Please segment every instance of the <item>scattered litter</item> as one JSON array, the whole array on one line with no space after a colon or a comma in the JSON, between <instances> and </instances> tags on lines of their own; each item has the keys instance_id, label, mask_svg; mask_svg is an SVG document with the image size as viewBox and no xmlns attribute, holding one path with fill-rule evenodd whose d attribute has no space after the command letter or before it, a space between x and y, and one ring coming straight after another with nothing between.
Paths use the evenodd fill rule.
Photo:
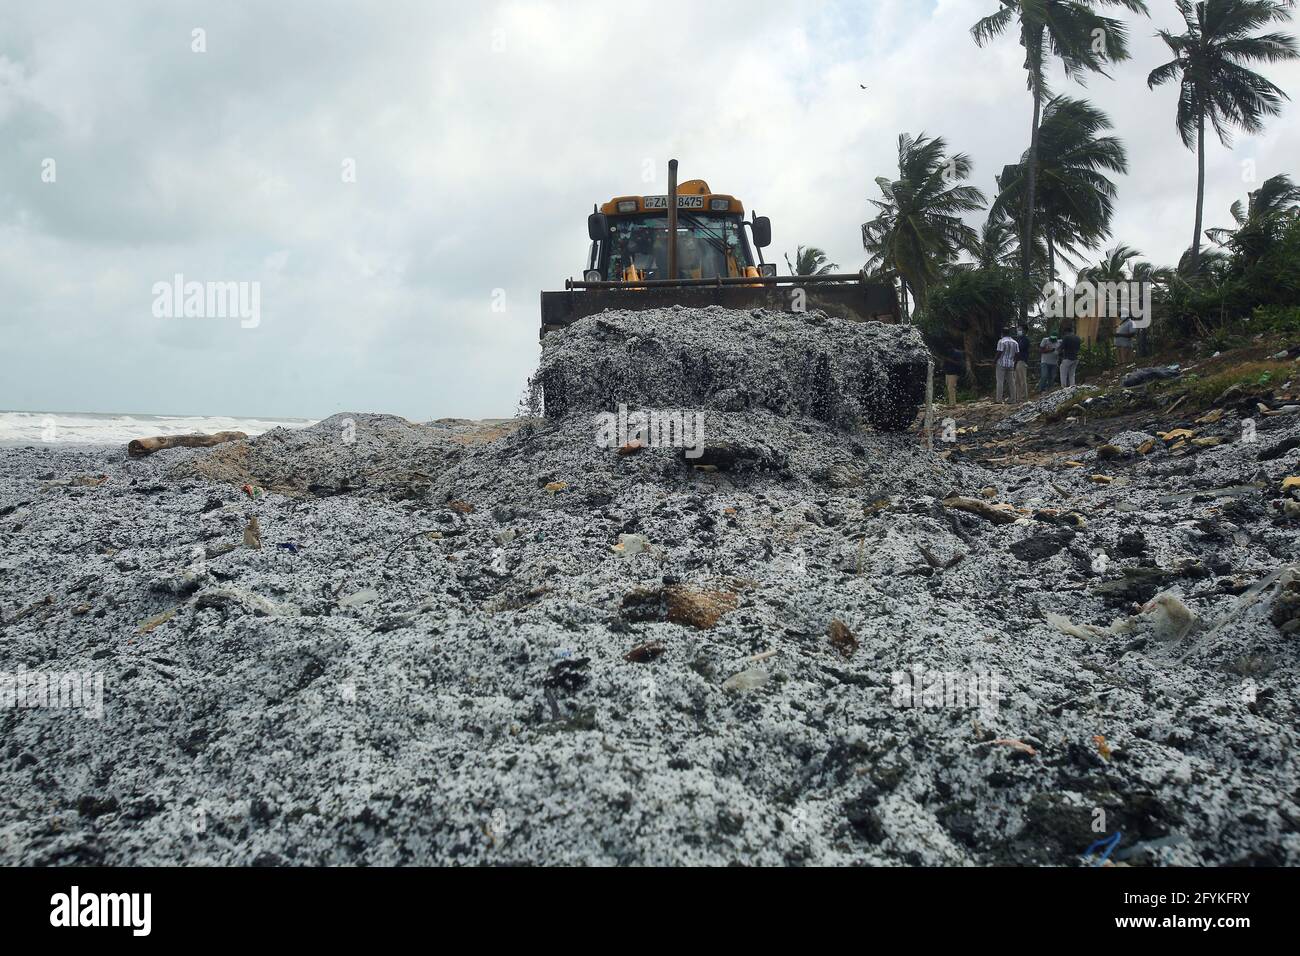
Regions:
<instances>
[{"instance_id":1,"label":"scattered litter","mask_svg":"<svg viewBox=\"0 0 1300 956\"><path fill-rule=\"evenodd\" d=\"M665 652L665 647L656 641L634 646L625 656L626 660L633 663L647 663L661 657Z\"/></svg>"},{"instance_id":2,"label":"scattered litter","mask_svg":"<svg viewBox=\"0 0 1300 956\"><path fill-rule=\"evenodd\" d=\"M1116 859L1121 861L1131 859L1138 855L1148 851L1162 849L1190 843L1189 839L1181 834L1172 834L1165 837L1137 843L1118 851L1113 854Z\"/></svg>"},{"instance_id":3,"label":"scattered litter","mask_svg":"<svg viewBox=\"0 0 1300 956\"><path fill-rule=\"evenodd\" d=\"M1161 640L1172 641L1182 639L1196 624L1196 617L1177 595L1168 592L1157 595L1143 607L1139 616L1149 619L1152 625L1154 636Z\"/></svg>"},{"instance_id":4,"label":"scattered litter","mask_svg":"<svg viewBox=\"0 0 1300 956\"><path fill-rule=\"evenodd\" d=\"M263 490L261 487L247 483L242 485L241 489L249 499L254 499L263 495Z\"/></svg>"},{"instance_id":5,"label":"scattered litter","mask_svg":"<svg viewBox=\"0 0 1300 956\"><path fill-rule=\"evenodd\" d=\"M1117 620L1108 627L1102 627L1095 625L1081 625L1075 623L1063 615L1052 612L1046 612L1045 617L1046 621L1062 633L1088 641L1094 641L1114 636L1131 629L1131 625L1125 620Z\"/></svg>"},{"instance_id":6,"label":"scattered litter","mask_svg":"<svg viewBox=\"0 0 1300 956\"><path fill-rule=\"evenodd\" d=\"M722 685L722 689L726 692L743 692L757 689L765 685L769 679L769 674L761 668L751 668L732 675Z\"/></svg>"},{"instance_id":7,"label":"scattered litter","mask_svg":"<svg viewBox=\"0 0 1300 956\"><path fill-rule=\"evenodd\" d=\"M1153 381L1174 379L1181 376L1181 367L1176 364L1170 366L1139 369L1129 373L1123 378L1122 383L1124 387L1131 388Z\"/></svg>"},{"instance_id":8,"label":"scattered litter","mask_svg":"<svg viewBox=\"0 0 1300 956\"><path fill-rule=\"evenodd\" d=\"M257 517L255 515L250 517L243 533L244 546L253 549L260 549L262 545L260 527Z\"/></svg>"},{"instance_id":9,"label":"scattered litter","mask_svg":"<svg viewBox=\"0 0 1300 956\"><path fill-rule=\"evenodd\" d=\"M844 658L852 658L858 647L858 640L849 627L838 618L833 618L829 626L828 633L831 646Z\"/></svg>"},{"instance_id":10,"label":"scattered litter","mask_svg":"<svg viewBox=\"0 0 1300 956\"><path fill-rule=\"evenodd\" d=\"M360 590L338 600L338 607L350 607L359 606L379 599L379 594L374 588L369 588Z\"/></svg>"},{"instance_id":11,"label":"scattered litter","mask_svg":"<svg viewBox=\"0 0 1300 956\"><path fill-rule=\"evenodd\" d=\"M662 592L666 609L666 618L669 622L704 630L709 629L716 625L723 615L735 609L738 603L737 596L733 593L681 585L673 585L664 588Z\"/></svg>"},{"instance_id":12,"label":"scattered litter","mask_svg":"<svg viewBox=\"0 0 1300 956\"><path fill-rule=\"evenodd\" d=\"M1300 574L1300 563L1280 567L1255 583L1240 596L1235 604L1210 625L1204 634L1179 660L1184 661L1204 648L1210 640L1224 627L1241 616L1262 598L1264 594L1272 589L1285 587Z\"/></svg>"},{"instance_id":13,"label":"scattered litter","mask_svg":"<svg viewBox=\"0 0 1300 956\"><path fill-rule=\"evenodd\" d=\"M174 607L153 616L142 622L138 628L137 633L142 635L146 635L150 633L162 624L169 620L177 614L179 608Z\"/></svg>"},{"instance_id":14,"label":"scattered litter","mask_svg":"<svg viewBox=\"0 0 1300 956\"><path fill-rule=\"evenodd\" d=\"M619 535L619 542L611 547L611 550L625 558L631 558L642 553L656 554L657 550L645 536L640 534L628 534L624 533Z\"/></svg>"},{"instance_id":15,"label":"scattered litter","mask_svg":"<svg viewBox=\"0 0 1300 956\"><path fill-rule=\"evenodd\" d=\"M1112 755L1112 749L1108 744L1106 738L1102 735L1094 735L1092 739L1100 755L1104 760L1109 761Z\"/></svg>"},{"instance_id":16,"label":"scattered litter","mask_svg":"<svg viewBox=\"0 0 1300 956\"><path fill-rule=\"evenodd\" d=\"M295 542L277 542L275 547L296 555L300 549L300 545Z\"/></svg>"},{"instance_id":17,"label":"scattered litter","mask_svg":"<svg viewBox=\"0 0 1300 956\"><path fill-rule=\"evenodd\" d=\"M1300 413L1300 405L1288 405L1275 409L1270 408L1260 402L1257 407L1260 414L1266 417L1272 417L1288 415L1292 415Z\"/></svg>"},{"instance_id":18,"label":"scattered litter","mask_svg":"<svg viewBox=\"0 0 1300 956\"><path fill-rule=\"evenodd\" d=\"M974 745L976 748L984 746L1005 746L1017 751L1024 753L1030 756L1037 756L1037 750L1031 745L1020 740L1011 738L998 738L981 742Z\"/></svg>"},{"instance_id":19,"label":"scattered litter","mask_svg":"<svg viewBox=\"0 0 1300 956\"><path fill-rule=\"evenodd\" d=\"M1095 641L1130 633L1139 628L1149 629L1157 639L1169 641L1180 639L1196 624L1196 618L1176 594L1164 592L1157 595L1141 607L1139 613L1125 618L1119 618L1106 627L1087 624L1078 624L1063 615L1052 612L1045 613L1045 621L1063 633L1088 641Z\"/></svg>"},{"instance_id":20,"label":"scattered litter","mask_svg":"<svg viewBox=\"0 0 1300 956\"><path fill-rule=\"evenodd\" d=\"M218 609L224 611L239 607L261 616L288 617L300 616L301 611L291 604L278 604L252 592L239 588L225 587L211 589L201 592L194 597L194 606L198 609Z\"/></svg>"}]
</instances>

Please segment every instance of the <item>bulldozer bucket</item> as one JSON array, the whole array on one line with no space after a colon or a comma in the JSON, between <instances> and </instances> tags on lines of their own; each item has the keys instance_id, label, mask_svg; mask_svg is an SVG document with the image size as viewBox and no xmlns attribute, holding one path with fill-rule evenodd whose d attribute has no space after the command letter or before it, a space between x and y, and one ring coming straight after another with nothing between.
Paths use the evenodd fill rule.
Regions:
<instances>
[{"instance_id":1,"label":"bulldozer bucket","mask_svg":"<svg viewBox=\"0 0 1300 956\"><path fill-rule=\"evenodd\" d=\"M641 311L679 306L694 309L716 306L743 311L764 309L781 312L808 312L820 310L834 317L852 321L878 321L895 324L899 319L898 301L891 285L864 280L859 274L809 277L794 276L712 280L650 280L642 283L568 282L565 291L541 293L541 336L569 325L582 318L611 310Z\"/></svg>"}]
</instances>

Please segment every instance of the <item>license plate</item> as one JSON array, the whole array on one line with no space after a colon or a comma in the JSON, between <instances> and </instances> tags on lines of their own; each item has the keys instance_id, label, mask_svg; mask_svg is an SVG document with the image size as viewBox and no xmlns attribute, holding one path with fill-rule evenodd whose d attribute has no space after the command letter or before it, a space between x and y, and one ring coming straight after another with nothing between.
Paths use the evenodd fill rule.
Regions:
<instances>
[{"instance_id":1,"label":"license plate","mask_svg":"<svg viewBox=\"0 0 1300 956\"><path fill-rule=\"evenodd\" d=\"M703 209L705 196L700 195L678 195L678 209ZM665 194L658 196L643 196L644 208L648 210L655 209L668 209L668 198Z\"/></svg>"}]
</instances>

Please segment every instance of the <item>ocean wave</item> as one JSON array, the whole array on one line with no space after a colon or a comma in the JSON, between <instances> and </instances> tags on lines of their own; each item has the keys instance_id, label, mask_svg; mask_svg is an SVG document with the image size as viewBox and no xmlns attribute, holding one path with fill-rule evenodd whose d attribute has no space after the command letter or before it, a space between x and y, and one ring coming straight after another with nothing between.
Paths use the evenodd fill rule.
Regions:
<instances>
[{"instance_id":1,"label":"ocean wave","mask_svg":"<svg viewBox=\"0 0 1300 956\"><path fill-rule=\"evenodd\" d=\"M117 444L144 437L191 434L232 430L254 435L279 427L294 429L305 427L314 423L311 419L252 418L217 416L171 416L83 413L56 413L6 411L0 413L0 444Z\"/></svg>"}]
</instances>

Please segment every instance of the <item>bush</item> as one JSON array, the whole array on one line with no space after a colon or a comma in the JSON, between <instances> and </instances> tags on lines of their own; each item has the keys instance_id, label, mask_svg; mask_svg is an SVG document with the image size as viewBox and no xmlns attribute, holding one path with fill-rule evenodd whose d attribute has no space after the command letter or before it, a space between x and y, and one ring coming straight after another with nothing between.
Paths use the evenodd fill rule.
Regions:
<instances>
[{"instance_id":1,"label":"bush","mask_svg":"<svg viewBox=\"0 0 1300 956\"><path fill-rule=\"evenodd\" d=\"M966 351L970 364L986 361L992 358L1001 329L1016 322L1018 316L1021 282L1015 269L997 267L988 269L978 268L957 268L931 291L926 310L915 319L928 342L936 351L954 344Z\"/></svg>"},{"instance_id":2,"label":"bush","mask_svg":"<svg viewBox=\"0 0 1300 956\"><path fill-rule=\"evenodd\" d=\"M1257 332L1269 332L1300 333L1300 306L1265 306L1256 308L1250 319L1250 327Z\"/></svg>"},{"instance_id":3,"label":"bush","mask_svg":"<svg viewBox=\"0 0 1300 956\"><path fill-rule=\"evenodd\" d=\"M1116 356L1111 337L1102 337L1095 344L1083 346L1080 351L1079 364L1079 370L1083 374L1111 369L1116 365Z\"/></svg>"},{"instance_id":4,"label":"bush","mask_svg":"<svg viewBox=\"0 0 1300 956\"><path fill-rule=\"evenodd\" d=\"M1246 262L1237 254L1223 264L1212 267L1206 276L1190 281L1179 277L1158 295L1156 313L1168 326L1161 336L1175 341L1218 338L1217 347L1232 347L1240 336L1268 330L1296 332L1300 305L1300 217L1287 224L1278 239L1256 259Z\"/></svg>"}]
</instances>

